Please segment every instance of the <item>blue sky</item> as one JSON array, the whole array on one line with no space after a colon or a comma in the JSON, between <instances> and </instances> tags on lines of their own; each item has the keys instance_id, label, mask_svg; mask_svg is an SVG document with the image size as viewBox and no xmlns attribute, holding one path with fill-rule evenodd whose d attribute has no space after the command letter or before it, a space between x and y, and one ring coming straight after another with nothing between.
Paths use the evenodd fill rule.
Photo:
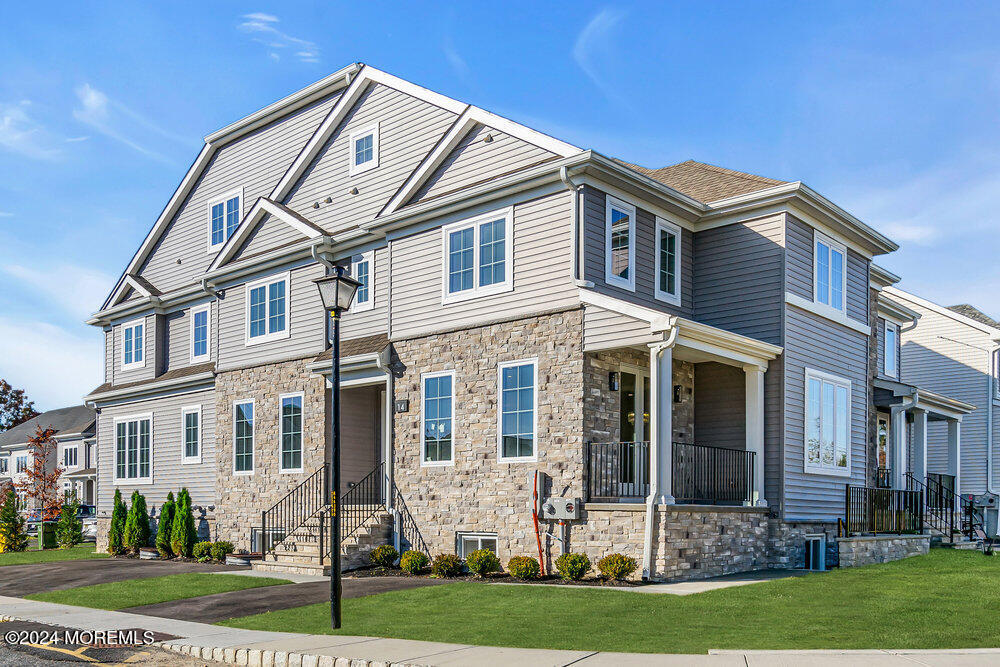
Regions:
<instances>
[{"instance_id":1,"label":"blue sky","mask_svg":"<svg viewBox=\"0 0 1000 667\"><path fill-rule=\"evenodd\" d=\"M1000 318L1000 267L997 263L1000 201L1000 42L996 38L1000 4L964 4L961 11L930 3L564 3L461 4L365 2L200 3L66 3L59 7L19 3L5 6L0 64L0 376L24 387L44 410L73 403L101 381L101 333L81 322L96 309L196 155L205 135L353 61L364 61L435 90L504 115L576 144L654 168L691 158L780 179L803 181L902 244L901 251L877 261L904 276L903 287L943 304L969 301Z\"/></svg>"}]
</instances>

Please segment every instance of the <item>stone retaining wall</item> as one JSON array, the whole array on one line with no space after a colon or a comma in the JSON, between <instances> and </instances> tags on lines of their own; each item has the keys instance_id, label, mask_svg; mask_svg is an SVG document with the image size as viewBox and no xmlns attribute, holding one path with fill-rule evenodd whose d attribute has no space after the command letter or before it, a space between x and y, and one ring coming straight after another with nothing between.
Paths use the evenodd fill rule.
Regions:
<instances>
[{"instance_id":1,"label":"stone retaining wall","mask_svg":"<svg viewBox=\"0 0 1000 667\"><path fill-rule=\"evenodd\" d=\"M930 546L931 535L879 535L877 536L861 536L836 539L839 555L840 567L853 567L877 563L883 563L902 559L907 557L927 554Z\"/></svg>"}]
</instances>

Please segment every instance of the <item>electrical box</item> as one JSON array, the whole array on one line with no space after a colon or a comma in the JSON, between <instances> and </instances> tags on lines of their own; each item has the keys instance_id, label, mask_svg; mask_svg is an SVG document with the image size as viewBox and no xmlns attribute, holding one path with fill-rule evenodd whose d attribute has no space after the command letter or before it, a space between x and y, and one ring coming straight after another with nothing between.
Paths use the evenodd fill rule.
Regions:
<instances>
[{"instance_id":1,"label":"electrical box","mask_svg":"<svg viewBox=\"0 0 1000 667\"><path fill-rule=\"evenodd\" d=\"M580 518L580 510L582 503L579 498L550 497L544 499L542 503L541 514L541 518L552 520L574 520Z\"/></svg>"}]
</instances>

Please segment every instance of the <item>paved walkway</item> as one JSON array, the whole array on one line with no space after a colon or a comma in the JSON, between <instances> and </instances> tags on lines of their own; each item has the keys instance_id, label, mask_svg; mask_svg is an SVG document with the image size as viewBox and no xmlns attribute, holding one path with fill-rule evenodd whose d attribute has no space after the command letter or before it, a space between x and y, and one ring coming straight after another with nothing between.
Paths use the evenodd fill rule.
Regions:
<instances>
[{"instance_id":1,"label":"paved walkway","mask_svg":"<svg viewBox=\"0 0 1000 667\"><path fill-rule=\"evenodd\" d=\"M10 618L89 630L142 629L177 637L163 641L164 647L185 655L237 664L296 664L332 667L336 658L352 659L355 667L375 662L417 665L449 666L517 664L521 667L544 665L603 667L641 665L711 667L743 667L759 665L870 665L874 667L926 665L955 666L997 664L1000 659L1000 649L976 649L949 651L722 651L704 655L664 655L505 648L354 636L310 635L225 628L182 620L83 608L0 596L0 620Z\"/></svg>"}]
</instances>

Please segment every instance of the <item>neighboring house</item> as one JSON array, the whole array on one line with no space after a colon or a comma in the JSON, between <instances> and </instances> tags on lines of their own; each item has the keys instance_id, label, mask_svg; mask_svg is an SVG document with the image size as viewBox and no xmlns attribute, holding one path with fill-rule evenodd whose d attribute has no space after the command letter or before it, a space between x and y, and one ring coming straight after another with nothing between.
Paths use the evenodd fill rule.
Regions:
<instances>
[{"instance_id":1,"label":"neighboring house","mask_svg":"<svg viewBox=\"0 0 1000 667\"><path fill-rule=\"evenodd\" d=\"M57 467L63 470L58 481L63 493L74 493L85 504L93 504L96 499L96 415L92 408L82 405L47 411L0 434L0 481L7 475L11 482L22 482L26 479L24 473L31 465L32 452L27 441L39 430L53 429L57 445L54 460L47 462L47 468L53 472Z\"/></svg>"},{"instance_id":2,"label":"neighboring house","mask_svg":"<svg viewBox=\"0 0 1000 667\"><path fill-rule=\"evenodd\" d=\"M903 380L958 399L974 409L957 423L952 422L950 428L930 425L927 437L927 472L953 475L955 488L961 495L994 496L1000 491L999 459L996 444L1000 438L1000 384L997 380L1000 343L1000 324L971 305L944 307L894 287L887 287L883 293L919 315L917 326L903 329L900 336Z\"/></svg>"},{"instance_id":3,"label":"neighboring house","mask_svg":"<svg viewBox=\"0 0 1000 667\"><path fill-rule=\"evenodd\" d=\"M502 557L538 553L530 509L536 476L547 507L541 539L549 560L565 547L598 558L614 550L633 555L652 578L692 578L772 566L818 566L825 542L831 562L847 484L865 484L869 463L871 259L898 248L893 242L801 183L778 181L691 161L651 170L578 148L364 65L353 65L207 137L204 148L99 311L88 321L106 332L105 382L86 398L98 407L100 545L104 544L114 490L140 489L155 512L169 491L189 488L204 536L277 552L275 568L318 565L327 438L330 361L327 322L313 281L341 263L363 284L342 323L342 502L352 545L349 562L380 538L438 553L490 548ZM550 517L568 515L566 532Z\"/></svg>"}]
</instances>

